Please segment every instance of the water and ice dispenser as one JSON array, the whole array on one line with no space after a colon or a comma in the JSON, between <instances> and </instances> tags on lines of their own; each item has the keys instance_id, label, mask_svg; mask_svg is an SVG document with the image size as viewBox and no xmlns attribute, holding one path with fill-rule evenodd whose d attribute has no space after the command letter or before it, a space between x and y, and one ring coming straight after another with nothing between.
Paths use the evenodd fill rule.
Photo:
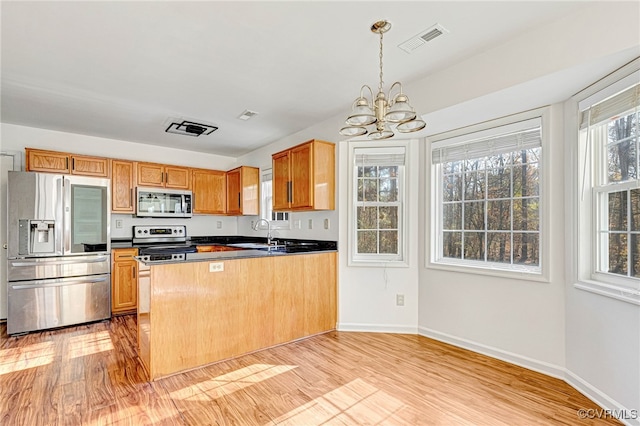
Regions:
<instances>
[{"instance_id":1,"label":"water and ice dispenser","mask_svg":"<svg viewBox=\"0 0 640 426\"><path fill-rule=\"evenodd\" d=\"M55 242L55 220L28 220L19 220L19 255L44 254L55 254L56 247Z\"/></svg>"}]
</instances>

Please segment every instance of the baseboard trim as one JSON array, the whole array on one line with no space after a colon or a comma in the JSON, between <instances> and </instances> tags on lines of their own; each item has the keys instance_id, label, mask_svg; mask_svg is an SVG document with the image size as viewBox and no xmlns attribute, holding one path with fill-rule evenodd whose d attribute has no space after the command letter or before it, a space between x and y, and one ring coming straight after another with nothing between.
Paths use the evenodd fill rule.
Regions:
<instances>
[{"instance_id":1,"label":"baseboard trim","mask_svg":"<svg viewBox=\"0 0 640 426\"><path fill-rule=\"evenodd\" d=\"M454 336L423 327L418 327L418 334L423 336L482 354L547 375L564 380L565 376L565 370L563 367L529 358L513 353Z\"/></svg>"},{"instance_id":2,"label":"baseboard trim","mask_svg":"<svg viewBox=\"0 0 640 426\"><path fill-rule=\"evenodd\" d=\"M401 325L381 324L370 324L348 323L339 323L337 327L337 331L360 332L394 333L397 334L418 334L418 327L413 327Z\"/></svg>"},{"instance_id":3,"label":"baseboard trim","mask_svg":"<svg viewBox=\"0 0 640 426\"><path fill-rule=\"evenodd\" d=\"M565 382L574 388L601 407L610 411L612 416L617 414L616 418L625 425L632 426L640 426L640 408L633 411L620 404L570 370L565 370Z\"/></svg>"}]
</instances>

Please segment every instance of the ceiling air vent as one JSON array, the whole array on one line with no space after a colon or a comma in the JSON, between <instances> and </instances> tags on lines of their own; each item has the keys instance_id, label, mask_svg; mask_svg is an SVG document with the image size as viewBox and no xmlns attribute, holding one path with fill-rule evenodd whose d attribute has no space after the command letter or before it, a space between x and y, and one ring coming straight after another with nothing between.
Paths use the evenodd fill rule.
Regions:
<instances>
[{"instance_id":1,"label":"ceiling air vent","mask_svg":"<svg viewBox=\"0 0 640 426\"><path fill-rule=\"evenodd\" d=\"M408 40L397 46L408 53L414 52L414 50L444 34L450 32L439 24L435 24L435 25L425 30Z\"/></svg>"},{"instance_id":2,"label":"ceiling air vent","mask_svg":"<svg viewBox=\"0 0 640 426\"><path fill-rule=\"evenodd\" d=\"M237 117L239 119L244 121L248 120L258 114L257 112L249 110L245 110L242 114Z\"/></svg>"},{"instance_id":3,"label":"ceiling air vent","mask_svg":"<svg viewBox=\"0 0 640 426\"><path fill-rule=\"evenodd\" d=\"M203 135L209 135L214 131L218 129L218 127L210 125L198 123L190 121L186 121L179 122L173 122L166 128L165 132L189 136L197 137Z\"/></svg>"}]
</instances>

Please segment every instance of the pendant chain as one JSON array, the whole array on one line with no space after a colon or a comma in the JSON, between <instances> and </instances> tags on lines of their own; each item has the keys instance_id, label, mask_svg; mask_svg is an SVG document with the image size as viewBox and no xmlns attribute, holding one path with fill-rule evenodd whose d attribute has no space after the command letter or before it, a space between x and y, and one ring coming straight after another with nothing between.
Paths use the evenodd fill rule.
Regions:
<instances>
[{"instance_id":1,"label":"pendant chain","mask_svg":"<svg viewBox=\"0 0 640 426\"><path fill-rule=\"evenodd\" d=\"M382 92L383 84L383 33L381 30L380 35L380 50L379 54L380 72L379 92Z\"/></svg>"}]
</instances>

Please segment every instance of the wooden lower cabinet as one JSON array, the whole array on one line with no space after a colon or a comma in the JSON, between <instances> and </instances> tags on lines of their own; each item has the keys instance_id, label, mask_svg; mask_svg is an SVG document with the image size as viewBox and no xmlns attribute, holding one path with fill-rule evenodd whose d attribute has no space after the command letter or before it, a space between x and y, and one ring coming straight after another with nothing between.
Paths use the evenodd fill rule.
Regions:
<instances>
[{"instance_id":1,"label":"wooden lower cabinet","mask_svg":"<svg viewBox=\"0 0 640 426\"><path fill-rule=\"evenodd\" d=\"M137 282L138 278L138 263L133 257L137 255L137 248L127 248L123 249L112 249L112 271L111 275L112 285L112 292L111 296L112 304L112 314L116 315L135 312L137 308L137 304L138 286Z\"/></svg>"},{"instance_id":2,"label":"wooden lower cabinet","mask_svg":"<svg viewBox=\"0 0 640 426\"><path fill-rule=\"evenodd\" d=\"M151 266L151 281L149 313L138 322L140 355L152 379L319 333L335 329L337 318L336 287L337 279L336 268L337 252L262 257L219 261L179 263ZM210 263L223 263L223 271L210 272Z\"/></svg>"}]
</instances>

